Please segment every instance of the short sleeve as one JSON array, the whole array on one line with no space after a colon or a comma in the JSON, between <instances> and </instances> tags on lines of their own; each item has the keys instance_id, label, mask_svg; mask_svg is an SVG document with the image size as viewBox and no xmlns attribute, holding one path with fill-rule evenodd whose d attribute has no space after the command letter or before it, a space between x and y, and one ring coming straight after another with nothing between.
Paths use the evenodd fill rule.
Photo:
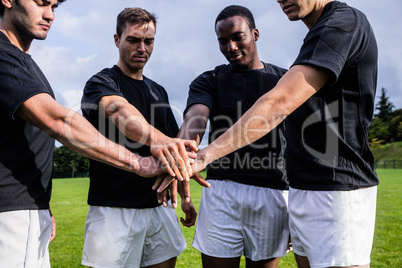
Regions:
<instances>
[{"instance_id":1,"label":"short sleeve","mask_svg":"<svg viewBox=\"0 0 402 268\"><path fill-rule=\"evenodd\" d=\"M19 107L28 99L40 93L49 93L54 97L48 82L39 68L29 55L16 55L19 53L14 53L0 52L0 106L2 110L12 118Z\"/></svg>"},{"instance_id":2,"label":"short sleeve","mask_svg":"<svg viewBox=\"0 0 402 268\"><path fill-rule=\"evenodd\" d=\"M91 110L97 111L97 105L101 98L105 96L117 95L123 97L123 95L120 89L117 81L117 77L114 76L110 69L106 69L91 77L88 81L85 86L81 103L81 108L85 115L86 113L88 116Z\"/></svg>"},{"instance_id":3,"label":"short sleeve","mask_svg":"<svg viewBox=\"0 0 402 268\"><path fill-rule=\"evenodd\" d=\"M309 32L306 37L296 60L293 65L311 65L327 69L332 74L330 80L331 83L335 83L347 63L347 59L353 58L359 51L359 45L362 38L362 33L357 26L357 16L352 8L336 8L335 11L320 19Z\"/></svg>"},{"instance_id":4,"label":"short sleeve","mask_svg":"<svg viewBox=\"0 0 402 268\"><path fill-rule=\"evenodd\" d=\"M200 75L190 84L188 96L186 109L184 115L189 107L195 104L203 104L207 106L211 111L215 103L216 93L214 90L214 82L216 78L215 75L216 75L214 71L207 71Z\"/></svg>"}]
</instances>

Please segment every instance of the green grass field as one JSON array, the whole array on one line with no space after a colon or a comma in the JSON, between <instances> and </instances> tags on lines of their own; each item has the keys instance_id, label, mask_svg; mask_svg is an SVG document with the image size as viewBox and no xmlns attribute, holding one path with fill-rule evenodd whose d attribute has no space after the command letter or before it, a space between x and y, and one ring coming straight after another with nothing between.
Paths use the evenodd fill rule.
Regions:
<instances>
[{"instance_id":1,"label":"green grass field","mask_svg":"<svg viewBox=\"0 0 402 268\"><path fill-rule=\"evenodd\" d=\"M54 241L50 245L50 256L52 267L56 268L63 267L69 268L74 267L83 267L80 263L83 244L84 223L88 207L86 200L89 182L89 179L58 179L53 181L53 194L51 203L51 207L57 223L57 235ZM402 169L388 170L378 170L379 177L381 182L378 188L378 196L376 225L372 258L371 267L398 268L402 267ZM185 251L178 257L176 267L181 268L196 268L201 267L200 253L191 247L195 227L188 228L182 227L183 231L185 235L188 245ZM192 199L197 209L200 202L201 192L201 188L192 180ZM285 268L290 267L297 267L292 253L288 253L286 257L282 259L279 266ZM177 208L178 216L182 216L181 210ZM243 259L240 267L245 267Z\"/></svg>"}]
</instances>

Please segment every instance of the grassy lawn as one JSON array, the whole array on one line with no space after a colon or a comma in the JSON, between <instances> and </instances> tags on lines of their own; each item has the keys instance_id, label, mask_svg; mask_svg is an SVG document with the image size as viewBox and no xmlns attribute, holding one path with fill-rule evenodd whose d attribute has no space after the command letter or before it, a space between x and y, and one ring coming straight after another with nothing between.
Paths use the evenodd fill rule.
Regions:
<instances>
[{"instance_id":1,"label":"grassy lawn","mask_svg":"<svg viewBox=\"0 0 402 268\"><path fill-rule=\"evenodd\" d=\"M83 244L84 223L88 207L86 200L89 182L89 179L57 179L53 181L53 194L51 203L51 207L57 223L57 235L54 241L50 245L50 256L52 267L58 268L61 267L83 267L80 263ZM402 169L390 170L392 169L383 170L379 169L378 172L381 182L378 189L377 216L373 250L372 255L371 267L385 267L389 268L402 267L402 209ZM185 235L188 245L186 249L178 258L176 267L181 268L196 268L201 267L200 255L198 251L191 247L195 227L188 228L182 227L183 231ZM201 189L197 184L192 181L192 198L195 206L198 208L200 203ZM279 266L285 268L297 267L292 253L288 253L286 257L282 259ZM178 207L177 211L179 218L183 215ZM245 267L243 259L240 267Z\"/></svg>"}]
</instances>

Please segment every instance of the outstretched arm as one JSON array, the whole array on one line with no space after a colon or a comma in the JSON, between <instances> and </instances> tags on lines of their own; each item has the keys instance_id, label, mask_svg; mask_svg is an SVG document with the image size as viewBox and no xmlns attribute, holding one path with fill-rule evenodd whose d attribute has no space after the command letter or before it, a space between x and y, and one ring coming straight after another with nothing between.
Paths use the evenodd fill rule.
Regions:
<instances>
[{"instance_id":1,"label":"outstretched arm","mask_svg":"<svg viewBox=\"0 0 402 268\"><path fill-rule=\"evenodd\" d=\"M268 133L278 125L290 114L300 106L325 85L328 79L328 74L325 70L315 67L304 65L295 65L281 78L276 87L264 95L228 130L202 151L198 152L196 161L193 166L193 171L196 172L205 168L207 164L251 143L257 140Z\"/></svg>"},{"instance_id":2,"label":"outstretched arm","mask_svg":"<svg viewBox=\"0 0 402 268\"><path fill-rule=\"evenodd\" d=\"M144 158L135 155L123 147L114 143L103 136L81 115L59 104L49 95L45 93L41 93L33 96L23 103L16 112L17 116L31 124L36 126L45 131L48 135L57 140L69 148L87 157L128 171L133 172L145 177L151 177L166 171L152 157Z\"/></svg>"},{"instance_id":3,"label":"outstretched arm","mask_svg":"<svg viewBox=\"0 0 402 268\"><path fill-rule=\"evenodd\" d=\"M116 95L102 97L99 103L99 111L112 121L119 129L126 136L132 140L150 146L151 152L155 157L159 159L166 168L170 175L178 177L180 179L188 179L192 172L189 163L188 153L186 148L189 148L193 151L197 151L197 146L195 141L186 140L174 138L170 138L166 136L158 130L149 124L139 111L124 98Z\"/></svg>"}]
</instances>

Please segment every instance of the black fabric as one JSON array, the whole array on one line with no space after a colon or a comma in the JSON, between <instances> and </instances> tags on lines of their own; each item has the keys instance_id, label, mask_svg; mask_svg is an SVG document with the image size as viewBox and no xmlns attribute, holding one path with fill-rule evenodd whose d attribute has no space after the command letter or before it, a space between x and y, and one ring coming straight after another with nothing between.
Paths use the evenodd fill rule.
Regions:
<instances>
[{"instance_id":1,"label":"black fabric","mask_svg":"<svg viewBox=\"0 0 402 268\"><path fill-rule=\"evenodd\" d=\"M48 209L51 192L51 180L53 164L53 153L55 144L53 139L40 129L15 116L15 112L25 101L39 93L45 93L50 95L54 98L53 92L48 82L40 69L29 55L20 50L10 42L4 34L0 32L0 137L0 212L31 209Z\"/></svg>"},{"instance_id":2,"label":"black fabric","mask_svg":"<svg viewBox=\"0 0 402 268\"><path fill-rule=\"evenodd\" d=\"M330 81L304 104L287 118L288 124L286 131L286 136L288 143L287 158L289 183L291 187L308 190L350 190L377 185L379 183L375 169L375 162L369 148L368 135L369 127L373 116L376 87L378 53L375 37L372 29L363 13L340 2L334 1L327 4L321 16L308 33L294 65L311 65L323 68L330 73Z\"/></svg>"},{"instance_id":3,"label":"black fabric","mask_svg":"<svg viewBox=\"0 0 402 268\"><path fill-rule=\"evenodd\" d=\"M112 66L114 67L105 69L95 75L86 83L82 100L82 105L83 115L104 135L111 140L124 146L131 151L142 156L151 156L149 147L133 141L125 137L114 124L99 113L97 106L101 98L105 96L115 95L123 97L131 104L139 110L148 122L163 133L170 137L176 137L178 131L178 127L171 109L169 103L167 94L164 88L146 77L142 80L136 80L129 77L125 76L117 66ZM134 173L127 172L96 161L90 160L90 184L88 200L88 205L133 208L147 208L159 206L156 196L156 192L151 189L156 178L144 178ZM134 117L129 120L135 120Z\"/></svg>"},{"instance_id":4,"label":"black fabric","mask_svg":"<svg viewBox=\"0 0 402 268\"><path fill-rule=\"evenodd\" d=\"M233 125L255 102L261 96L274 87L286 70L273 65L264 63L264 69L259 70L235 71L228 65L217 66L213 71L208 71L200 75L191 83L187 103L187 108L195 104L204 104L210 108L210 121L209 142L213 141ZM210 164L207 171L207 179L223 180L227 179L244 184L279 189L287 189L286 171L280 167L284 167L283 156L284 143L283 136L283 123L269 134L250 145L236 151Z\"/></svg>"}]
</instances>

